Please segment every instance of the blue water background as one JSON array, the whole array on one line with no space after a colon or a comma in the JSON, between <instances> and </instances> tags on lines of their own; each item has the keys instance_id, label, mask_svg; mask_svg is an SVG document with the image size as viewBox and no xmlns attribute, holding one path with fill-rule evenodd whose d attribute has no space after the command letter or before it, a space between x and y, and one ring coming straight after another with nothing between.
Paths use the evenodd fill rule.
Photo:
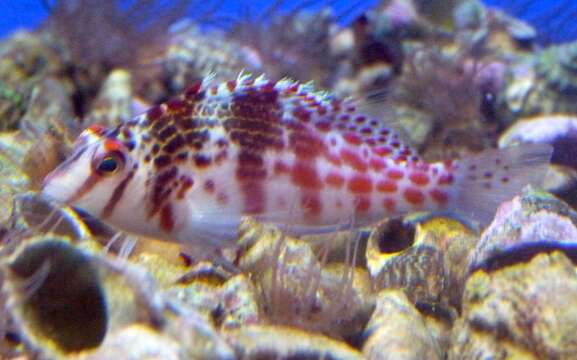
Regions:
<instances>
[{"instance_id":1,"label":"blue water background","mask_svg":"<svg viewBox=\"0 0 577 360\"><path fill-rule=\"evenodd\" d=\"M513 15L527 21L537 28L540 34L540 39L544 42L560 42L577 39L577 0L572 0L484 0L487 5L499 7ZM0 38L19 28L35 28L47 17L48 13L41 0L0 0ZM361 5L349 11L351 0L337 1L335 6L337 13L345 13L341 21L346 23L362 12L363 8L368 8L377 1L366 1ZM232 15L239 14L242 10L238 5L243 2L236 0L228 0L223 3L221 10L223 14ZM250 0L251 6L255 9L264 9L272 0Z\"/></svg>"}]
</instances>

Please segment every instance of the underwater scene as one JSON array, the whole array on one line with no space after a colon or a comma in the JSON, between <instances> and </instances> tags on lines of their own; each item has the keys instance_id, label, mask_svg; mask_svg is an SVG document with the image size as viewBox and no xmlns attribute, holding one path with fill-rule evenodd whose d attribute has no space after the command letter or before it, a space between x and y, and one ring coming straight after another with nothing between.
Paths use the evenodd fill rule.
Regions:
<instances>
[{"instance_id":1,"label":"underwater scene","mask_svg":"<svg viewBox=\"0 0 577 360\"><path fill-rule=\"evenodd\" d=\"M404 359L577 359L577 1L502 0L296 0L0 0L0 359L163 359Z\"/></svg>"}]
</instances>

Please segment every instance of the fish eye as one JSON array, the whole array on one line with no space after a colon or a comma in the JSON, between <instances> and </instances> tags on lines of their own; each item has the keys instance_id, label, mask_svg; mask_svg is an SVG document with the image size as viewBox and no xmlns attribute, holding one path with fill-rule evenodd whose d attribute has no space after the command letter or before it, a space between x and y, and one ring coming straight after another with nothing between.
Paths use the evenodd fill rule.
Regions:
<instances>
[{"instance_id":1,"label":"fish eye","mask_svg":"<svg viewBox=\"0 0 577 360\"><path fill-rule=\"evenodd\" d=\"M124 166L124 162L121 156L117 154L109 154L105 156L97 163L95 168L97 172L103 175L110 175L115 173L119 171Z\"/></svg>"}]
</instances>

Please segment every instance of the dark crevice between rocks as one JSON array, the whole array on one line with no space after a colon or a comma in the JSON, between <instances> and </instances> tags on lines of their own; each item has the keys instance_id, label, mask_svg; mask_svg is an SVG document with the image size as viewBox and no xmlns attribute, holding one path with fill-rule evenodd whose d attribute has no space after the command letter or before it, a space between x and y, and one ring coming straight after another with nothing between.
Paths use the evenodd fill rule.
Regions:
<instances>
[{"instance_id":1,"label":"dark crevice between rocks","mask_svg":"<svg viewBox=\"0 0 577 360\"><path fill-rule=\"evenodd\" d=\"M483 261L473 266L470 271L472 273L478 270L482 270L487 272L491 272L505 268L516 264L529 262L535 256L542 253L551 253L555 251L562 251L573 263L577 265L577 244L565 244L557 242L547 241L543 241L526 244L520 244L510 248L504 252L496 252Z\"/></svg>"},{"instance_id":2,"label":"dark crevice between rocks","mask_svg":"<svg viewBox=\"0 0 577 360\"><path fill-rule=\"evenodd\" d=\"M246 357L243 357L243 359L257 360L321 360L337 360L338 358L330 354L325 351L321 351L307 350L296 351L290 354L282 355L277 352L273 350L267 350L263 349L255 352Z\"/></svg>"},{"instance_id":3,"label":"dark crevice between rocks","mask_svg":"<svg viewBox=\"0 0 577 360\"><path fill-rule=\"evenodd\" d=\"M415 234L415 227L402 221L401 219L391 219L379 229L378 236L378 245L380 253L389 254L396 253L405 250L413 245Z\"/></svg>"},{"instance_id":4,"label":"dark crevice between rocks","mask_svg":"<svg viewBox=\"0 0 577 360\"><path fill-rule=\"evenodd\" d=\"M17 281L28 285L20 295L22 310L26 331L37 337L53 342L64 354L98 347L104 339L107 327L107 310L103 291L100 286L100 280L92 261L84 254L68 244L54 240L29 245L10 265L11 276Z\"/></svg>"},{"instance_id":5,"label":"dark crevice between rocks","mask_svg":"<svg viewBox=\"0 0 577 360\"><path fill-rule=\"evenodd\" d=\"M433 303L423 302L418 302L414 303L416 308L422 315L429 315L446 323L453 324L456 317L456 312L447 306Z\"/></svg>"}]
</instances>

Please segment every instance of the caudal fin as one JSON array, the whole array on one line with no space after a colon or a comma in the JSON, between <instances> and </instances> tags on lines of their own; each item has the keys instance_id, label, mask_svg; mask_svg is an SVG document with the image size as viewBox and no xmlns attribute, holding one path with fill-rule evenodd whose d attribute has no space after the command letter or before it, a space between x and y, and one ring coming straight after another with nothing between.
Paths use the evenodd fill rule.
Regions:
<instances>
[{"instance_id":1,"label":"caudal fin","mask_svg":"<svg viewBox=\"0 0 577 360\"><path fill-rule=\"evenodd\" d=\"M456 177L457 195L455 207L457 212L484 225L490 222L494 216L496 208L503 202L514 197L527 185L541 186L546 175L553 148L545 144L525 144L501 149L487 150L473 157L460 160Z\"/></svg>"}]
</instances>

